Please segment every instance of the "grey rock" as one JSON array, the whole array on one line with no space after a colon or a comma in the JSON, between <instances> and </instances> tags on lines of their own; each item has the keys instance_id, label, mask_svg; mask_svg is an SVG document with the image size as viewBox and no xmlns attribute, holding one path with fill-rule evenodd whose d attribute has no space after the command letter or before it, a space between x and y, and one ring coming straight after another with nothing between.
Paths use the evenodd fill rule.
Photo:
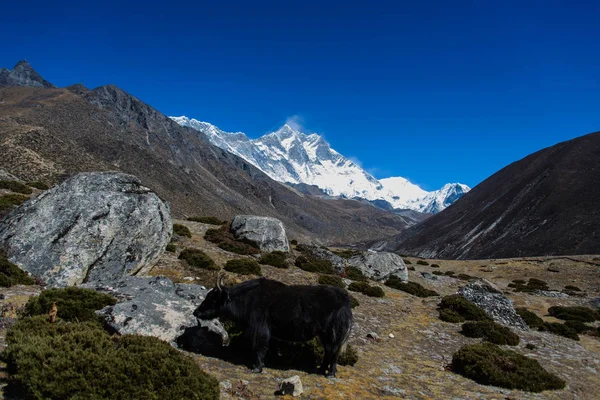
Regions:
<instances>
[{"instance_id":1,"label":"grey rock","mask_svg":"<svg viewBox=\"0 0 600 400\"><path fill-rule=\"evenodd\" d=\"M425 279L432 280L438 280L438 277L427 272L420 272L421 276Z\"/></svg>"},{"instance_id":2,"label":"grey rock","mask_svg":"<svg viewBox=\"0 0 600 400\"><path fill-rule=\"evenodd\" d=\"M12 70L4 69L0 69L0 87L5 86L23 86L41 88L52 88L56 87L41 77L31 66L27 61L23 60L18 62Z\"/></svg>"},{"instance_id":3,"label":"grey rock","mask_svg":"<svg viewBox=\"0 0 600 400\"><path fill-rule=\"evenodd\" d=\"M358 268L368 278L378 281L382 281L394 276L400 279L404 282L408 281L408 273L403 260L400 256L394 253L367 251L359 255L353 257L348 260L348 265Z\"/></svg>"},{"instance_id":4,"label":"grey rock","mask_svg":"<svg viewBox=\"0 0 600 400\"><path fill-rule=\"evenodd\" d=\"M231 223L231 231L237 239L242 239L249 240L256 243L261 250L270 252L277 251L289 252L289 245L283 223L279 220L275 218L251 215L236 215Z\"/></svg>"},{"instance_id":5,"label":"grey rock","mask_svg":"<svg viewBox=\"0 0 600 400\"><path fill-rule=\"evenodd\" d=\"M146 273L159 258L170 239L172 227L169 208L157 195L147 188L134 176L112 172L80 173L26 202L6 216L0 223L0 246L6 249L9 259L24 270L43 280L51 287L65 287L93 281L111 281L126 275Z\"/></svg>"},{"instance_id":6,"label":"grey rock","mask_svg":"<svg viewBox=\"0 0 600 400\"><path fill-rule=\"evenodd\" d=\"M183 333L186 328L197 327L200 323L193 315L193 311L204 299L208 290L204 289L199 285L191 284L175 284L169 279L163 276L151 277L141 277L127 276L112 282L97 282L87 283L81 286L113 295L120 300L117 304L103 308L97 312L111 328L120 334L136 334L156 337L169 342L173 342ZM226 333L219 321L201 321L200 325L222 336Z\"/></svg>"},{"instance_id":7,"label":"grey rock","mask_svg":"<svg viewBox=\"0 0 600 400\"><path fill-rule=\"evenodd\" d=\"M346 266L346 260L332 252L328 249L324 247L312 245L301 245L297 247L301 252L318 259L330 261L335 271L340 274L344 273Z\"/></svg>"},{"instance_id":8,"label":"grey rock","mask_svg":"<svg viewBox=\"0 0 600 400\"><path fill-rule=\"evenodd\" d=\"M506 297L499 288L490 282L484 279L479 279L472 281L465 286L459 289L458 294L480 307L497 322L512 327L522 330L528 330L528 326L524 321L516 312L511 300Z\"/></svg>"},{"instance_id":9,"label":"grey rock","mask_svg":"<svg viewBox=\"0 0 600 400\"><path fill-rule=\"evenodd\" d=\"M289 394L293 396L300 396L303 392L303 388L302 383L299 376L295 375L282 381L279 385L279 390L277 394L280 395L284 395Z\"/></svg>"},{"instance_id":10,"label":"grey rock","mask_svg":"<svg viewBox=\"0 0 600 400\"><path fill-rule=\"evenodd\" d=\"M13 175L2 169L0 169L0 180L6 180L22 182L22 181Z\"/></svg>"},{"instance_id":11,"label":"grey rock","mask_svg":"<svg viewBox=\"0 0 600 400\"><path fill-rule=\"evenodd\" d=\"M566 293L555 291L547 290L549 291L543 290L534 290L533 294L546 297L557 298L566 298L570 296Z\"/></svg>"}]
</instances>

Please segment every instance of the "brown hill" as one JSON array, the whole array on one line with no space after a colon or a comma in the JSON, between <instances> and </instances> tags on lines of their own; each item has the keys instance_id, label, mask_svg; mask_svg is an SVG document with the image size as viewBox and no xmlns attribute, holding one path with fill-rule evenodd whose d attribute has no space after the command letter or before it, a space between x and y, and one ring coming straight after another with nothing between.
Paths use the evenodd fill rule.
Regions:
<instances>
[{"instance_id":1,"label":"brown hill","mask_svg":"<svg viewBox=\"0 0 600 400\"><path fill-rule=\"evenodd\" d=\"M210 144L202 133L180 126L153 108L115 86L104 86L91 90L79 85L63 89L40 87L37 73L29 71L27 76L36 76L34 87L12 86L0 87L0 164L0 168L26 181L39 180L54 183L69 175L82 171L117 170L135 175L170 203L174 216L211 215L226 219L241 213L265 215L279 218L285 223L291 238L341 242L379 238L396 234L408 225L404 218L355 201L326 200L310 197L273 180L245 161Z\"/></svg>"},{"instance_id":2,"label":"brown hill","mask_svg":"<svg viewBox=\"0 0 600 400\"><path fill-rule=\"evenodd\" d=\"M376 243L374 247L433 258L456 259L470 259L554 255L593 254L600 252L600 132L596 132L541 150L507 166L484 181L450 207L420 224L402 233L392 240Z\"/></svg>"}]
</instances>

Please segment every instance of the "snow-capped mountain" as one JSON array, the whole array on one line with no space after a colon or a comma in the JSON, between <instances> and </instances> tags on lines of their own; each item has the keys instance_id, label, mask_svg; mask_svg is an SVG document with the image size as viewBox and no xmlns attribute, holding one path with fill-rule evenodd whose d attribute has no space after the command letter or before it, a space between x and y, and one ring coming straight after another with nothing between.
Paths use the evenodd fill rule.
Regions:
<instances>
[{"instance_id":1,"label":"snow-capped mountain","mask_svg":"<svg viewBox=\"0 0 600 400\"><path fill-rule=\"evenodd\" d=\"M360 198L372 201L379 200L387 201L393 208L414 210L427 213L438 213L470 189L466 185L456 184L448 184L438 191L428 192L400 177L387 178L379 181L351 161L332 149L322 137L315 133L306 135L286 124L278 130L253 140L241 132L231 133L224 132L212 124L181 116L171 118L180 125L187 126L204 133L213 144L242 158L260 169L275 180L289 183L315 185L328 195L350 198Z\"/></svg>"}]
</instances>

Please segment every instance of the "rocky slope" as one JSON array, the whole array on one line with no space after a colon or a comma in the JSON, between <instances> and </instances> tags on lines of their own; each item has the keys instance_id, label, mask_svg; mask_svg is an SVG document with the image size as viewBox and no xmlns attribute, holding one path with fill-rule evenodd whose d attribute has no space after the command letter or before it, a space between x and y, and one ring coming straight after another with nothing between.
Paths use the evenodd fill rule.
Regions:
<instances>
[{"instance_id":1,"label":"rocky slope","mask_svg":"<svg viewBox=\"0 0 600 400\"><path fill-rule=\"evenodd\" d=\"M395 177L377 180L355 163L334 150L321 136L315 133L306 134L287 124L276 131L253 140L249 139L243 132L228 133L209 123L182 116L170 117L180 125L189 127L204 133L212 143L221 148L241 157L264 172L276 181L297 185L307 185L316 186L327 195L348 198L358 198L376 202L385 202L379 206L386 208L409 209L425 213L437 213L455 201L470 189L467 185L454 183L445 185L442 189L430 192L424 190L401 177Z\"/></svg>"},{"instance_id":2,"label":"rocky slope","mask_svg":"<svg viewBox=\"0 0 600 400\"><path fill-rule=\"evenodd\" d=\"M596 132L538 151L504 168L481 183L449 208L391 240L374 244L373 247L428 257L469 259L545 255L592 254L600 252L600 209L597 202L600 197L600 132Z\"/></svg>"},{"instance_id":3,"label":"rocky slope","mask_svg":"<svg viewBox=\"0 0 600 400\"><path fill-rule=\"evenodd\" d=\"M211 144L206 137L189 128L182 127L153 108L113 85L104 86L91 90L79 85L63 89L38 87L38 78L30 87L12 86L0 87L0 168L24 181L39 180L54 183L77 172L116 170L134 175L171 204L174 216L212 215L226 220L237 214L253 214L277 217L284 222L292 238L310 238L317 241L346 241L390 236L399 232L411 224L410 219L387 212L368 204L347 200L330 200L314 198L274 181L246 161ZM15 69L30 70L30 66L21 63Z\"/></svg>"}]
</instances>

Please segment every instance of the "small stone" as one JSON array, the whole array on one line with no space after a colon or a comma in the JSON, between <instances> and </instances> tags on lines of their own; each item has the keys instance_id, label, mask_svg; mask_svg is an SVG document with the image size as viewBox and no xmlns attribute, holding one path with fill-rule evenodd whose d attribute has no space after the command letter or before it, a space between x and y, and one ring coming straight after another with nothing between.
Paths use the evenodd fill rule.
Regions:
<instances>
[{"instance_id":1,"label":"small stone","mask_svg":"<svg viewBox=\"0 0 600 400\"><path fill-rule=\"evenodd\" d=\"M302 383L299 376L296 375L291 377L284 380L280 383L278 392L275 393L278 395L283 395L290 394L293 396L300 396L303 392Z\"/></svg>"},{"instance_id":2,"label":"small stone","mask_svg":"<svg viewBox=\"0 0 600 400\"><path fill-rule=\"evenodd\" d=\"M390 339L391 337L393 339L395 337L393 333L391 333L388 335Z\"/></svg>"},{"instance_id":3,"label":"small stone","mask_svg":"<svg viewBox=\"0 0 600 400\"><path fill-rule=\"evenodd\" d=\"M183 280L189 281L193 281L196 279L193 277L184 277Z\"/></svg>"},{"instance_id":4,"label":"small stone","mask_svg":"<svg viewBox=\"0 0 600 400\"><path fill-rule=\"evenodd\" d=\"M374 332L371 332L367 334L367 338L371 339L375 341L380 341L380 338L378 334Z\"/></svg>"}]
</instances>

